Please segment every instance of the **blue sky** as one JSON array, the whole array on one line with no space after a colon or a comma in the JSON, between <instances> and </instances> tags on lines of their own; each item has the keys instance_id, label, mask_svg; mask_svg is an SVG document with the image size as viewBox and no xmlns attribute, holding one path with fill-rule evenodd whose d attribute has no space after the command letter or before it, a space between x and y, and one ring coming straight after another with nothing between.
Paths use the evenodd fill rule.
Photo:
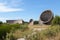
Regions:
<instances>
[{"instance_id":1,"label":"blue sky","mask_svg":"<svg viewBox=\"0 0 60 40\"><path fill-rule=\"evenodd\" d=\"M47 10L51 10L54 14L55 15L60 15L60 0L0 0L0 21L3 21L4 22L9 19L11 20L12 18L12 20L16 19L14 20L19 19L23 19L25 21L29 21L30 19L39 20L40 15L43 11Z\"/></svg>"}]
</instances>

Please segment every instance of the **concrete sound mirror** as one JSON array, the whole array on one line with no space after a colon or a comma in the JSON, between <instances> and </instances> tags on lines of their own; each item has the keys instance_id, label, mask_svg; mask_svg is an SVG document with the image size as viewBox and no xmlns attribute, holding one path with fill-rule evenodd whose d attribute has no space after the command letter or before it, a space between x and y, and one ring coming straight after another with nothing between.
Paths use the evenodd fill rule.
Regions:
<instances>
[{"instance_id":1,"label":"concrete sound mirror","mask_svg":"<svg viewBox=\"0 0 60 40\"><path fill-rule=\"evenodd\" d=\"M43 24L50 24L53 18L53 14L51 10L47 10L43 12L42 11L42 15L41 13L39 20L40 18L39 22L40 21L41 24L41 20Z\"/></svg>"}]
</instances>

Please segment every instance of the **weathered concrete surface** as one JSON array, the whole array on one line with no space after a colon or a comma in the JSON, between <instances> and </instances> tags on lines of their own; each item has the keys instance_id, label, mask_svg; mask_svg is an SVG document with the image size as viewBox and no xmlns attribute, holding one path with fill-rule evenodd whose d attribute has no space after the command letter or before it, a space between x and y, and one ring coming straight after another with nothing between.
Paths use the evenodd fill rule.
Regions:
<instances>
[{"instance_id":1,"label":"weathered concrete surface","mask_svg":"<svg viewBox=\"0 0 60 40\"><path fill-rule=\"evenodd\" d=\"M46 10L43 12L42 13L39 18L39 24L43 23L44 24L51 24L52 19L53 21L54 16L51 10ZM44 22L41 22L42 21Z\"/></svg>"}]
</instances>

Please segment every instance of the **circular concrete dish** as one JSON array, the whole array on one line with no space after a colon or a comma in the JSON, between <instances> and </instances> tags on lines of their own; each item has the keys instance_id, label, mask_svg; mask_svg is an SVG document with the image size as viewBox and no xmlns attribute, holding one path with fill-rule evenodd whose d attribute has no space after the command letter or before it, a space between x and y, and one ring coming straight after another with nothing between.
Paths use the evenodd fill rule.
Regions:
<instances>
[{"instance_id":1,"label":"circular concrete dish","mask_svg":"<svg viewBox=\"0 0 60 40\"><path fill-rule=\"evenodd\" d=\"M47 10L43 12L42 13L40 17L40 20L43 21L43 24L50 24L51 20L52 22L53 16L53 12L52 14L51 10Z\"/></svg>"}]
</instances>

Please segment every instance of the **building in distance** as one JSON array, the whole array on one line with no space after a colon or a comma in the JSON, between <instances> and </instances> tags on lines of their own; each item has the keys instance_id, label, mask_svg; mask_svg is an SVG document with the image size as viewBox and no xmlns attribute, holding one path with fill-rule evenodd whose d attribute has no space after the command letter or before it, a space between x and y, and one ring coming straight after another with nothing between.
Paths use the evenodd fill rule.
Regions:
<instances>
[{"instance_id":1,"label":"building in distance","mask_svg":"<svg viewBox=\"0 0 60 40\"><path fill-rule=\"evenodd\" d=\"M6 20L6 23L11 24L23 24L23 20L22 19L20 20Z\"/></svg>"}]
</instances>

